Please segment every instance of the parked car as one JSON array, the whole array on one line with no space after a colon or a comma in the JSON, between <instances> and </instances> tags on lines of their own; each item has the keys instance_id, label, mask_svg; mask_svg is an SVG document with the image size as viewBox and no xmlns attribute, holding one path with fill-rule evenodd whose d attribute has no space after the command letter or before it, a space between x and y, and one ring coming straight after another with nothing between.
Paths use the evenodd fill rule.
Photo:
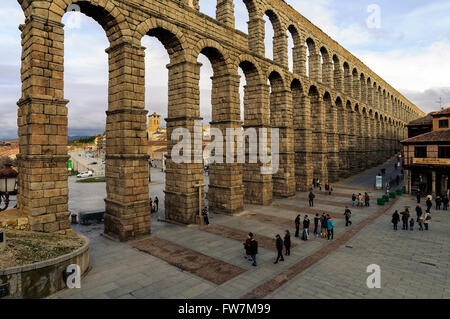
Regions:
<instances>
[{"instance_id":1,"label":"parked car","mask_svg":"<svg viewBox=\"0 0 450 319\"><path fill-rule=\"evenodd\" d=\"M77 175L78 178L82 178L91 177L93 176L93 172L91 171L86 171L88 172L83 172Z\"/></svg>"}]
</instances>

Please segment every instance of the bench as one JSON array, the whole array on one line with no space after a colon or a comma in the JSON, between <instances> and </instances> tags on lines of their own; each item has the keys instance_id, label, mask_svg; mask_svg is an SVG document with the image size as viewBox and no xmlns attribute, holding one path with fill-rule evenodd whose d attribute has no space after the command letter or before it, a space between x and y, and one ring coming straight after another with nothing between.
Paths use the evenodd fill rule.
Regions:
<instances>
[{"instance_id":1,"label":"bench","mask_svg":"<svg viewBox=\"0 0 450 319\"><path fill-rule=\"evenodd\" d=\"M103 221L101 220L104 220L104 211L88 211L84 212L80 212L79 215L78 214L80 224L85 225L89 225L89 222L95 220L99 223Z\"/></svg>"}]
</instances>

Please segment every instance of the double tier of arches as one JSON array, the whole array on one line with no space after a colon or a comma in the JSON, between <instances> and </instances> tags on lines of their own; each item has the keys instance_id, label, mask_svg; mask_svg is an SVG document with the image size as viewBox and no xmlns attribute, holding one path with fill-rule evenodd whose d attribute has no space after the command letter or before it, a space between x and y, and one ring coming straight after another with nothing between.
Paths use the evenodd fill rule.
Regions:
<instances>
[{"instance_id":1,"label":"double tier of arches","mask_svg":"<svg viewBox=\"0 0 450 319\"><path fill-rule=\"evenodd\" d=\"M166 170L165 205L167 219L187 224L200 222L199 209L204 203L204 197L198 197L198 188L203 182L203 163L195 163L195 122L201 120L199 82L201 65L198 61L200 53L208 58L213 68L211 105L212 113L211 126L224 131L229 128L276 128L280 131L279 168L275 175L261 174L263 163L215 164L211 166L208 202L213 211L232 214L241 211L246 203L268 205L275 196L288 197L310 188L313 178L326 182L333 182L382 162L399 150L399 139L405 137L405 122L416 111L399 97L389 92L348 62L302 30L263 1L245 0L250 19L248 36L231 29L230 1L224 0L216 21L205 17L196 10L196 2L170 1L164 6L164 15L154 15L161 4L145 0L139 8L133 2L106 0L43 0L21 2L26 18L22 31L22 96L19 102L18 118L20 143L19 208L28 213L34 230L63 232L68 229L67 140L67 102L64 98L64 31L61 19L70 4L78 4L83 13L91 17L102 26L110 43L107 50L109 66L106 167L107 187L105 233L124 240L150 233L151 225L148 198L148 161L146 140L145 79L145 49L140 43L145 35L156 37L164 46L170 58L167 68L169 80L167 130L169 155ZM181 127L191 131L192 163L177 164L171 157L171 150L178 141L171 141L172 131ZM264 26L262 20L264 14L268 15L275 29L273 62L264 57ZM244 121L240 121L239 68L245 76ZM293 72L289 72L286 39L287 30L294 37ZM180 21L180 13L189 18Z\"/></svg>"}]
</instances>

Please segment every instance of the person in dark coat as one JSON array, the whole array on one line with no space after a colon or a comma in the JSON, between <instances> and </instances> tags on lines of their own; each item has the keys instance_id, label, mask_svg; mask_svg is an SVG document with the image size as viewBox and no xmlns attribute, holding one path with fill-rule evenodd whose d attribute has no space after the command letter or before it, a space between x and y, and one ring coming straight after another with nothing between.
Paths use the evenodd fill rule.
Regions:
<instances>
[{"instance_id":1,"label":"person in dark coat","mask_svg":"<svg viewBox=\"0 0 450 319\"><path fill-rule=\"evenodd\" d=\"M209 225L209 218L208 207L207 209L206 205L202 211L202 215L204 219L204 221L206 225Z\"/></svg>"},{"instance_id":2,"label":"person in dark coat","mask_svg":"<svg viewBox=\"0 0 450 319\"><path fill-rule=\"evenodd\" d=\"M430 211L432 207L432 202L430 198L428 197L426 201L427 210Z\"/></svg>"},{"instance_id":3,"label":"person in dark coat","mask_svg":"<svg viewBox=\"0 0 450 319\"><path fill-rule=\"evenodd\" d=\"M275 260L274 264L277 264L279 260L282 261L284 261L284 258L282 253L283 247L283 241L278 233L276 236L276 241L277 255L276 262Z\"/></svg>"},{"instance_id":4,"label":"person in dark coat","mask_svg":"<svg viewBox=\"0 0 450 319\"><path fill-rule=\"evenodd\" d=\"M312 207L314 206L314 200L315 196L312 191L313 190L311 190L308 196L309 200L309 204L311 208Z\"/></svg>"},{"instance_id":5,"label":"person in dark coat","mask_svg":"<svg viewBox=\"0 0 450 319\"><path fill-rule=\"evenodd\" d=\"M399 216L397 209L392 216L393 229L396 230L398 230L397 226L400 220L400 214Z\"/></svg>"},{"instance_id":6,"label":"person in dark coat","mask_svg":"<svg viewBox=\"0 0 450 319\"><path fill-rule=\"evenodd\" d=\"M250 244L250 254L253 261L252 265L256 267L257 266L256 261L256 256L258 253L258 243L255 239L255 237L252 232L249 235L251 239Z\"/></svg>"},{"instance_id":7,"label":"person in dark coat","mask_svg":"<svg viewBox=\"0 0 450 319\"><path fill-rule=\"evenodd\" d=\"M251 252L251 237L252 233L249 233L248 237L244 243L243 243L245 250L246 254L245 258L246 258L250 261L252 261Z\"/></svg>"},{"instance_id":8,"label":"person in dark coat","mask_svg":"<svg viewBox=\"0 0 450 319\"><path fill-rule=\"evenodd\" d=\"M301 215L298 215L295 220L295 226L296 228L295 237L299 237L299 231L301 220Z\"/></svg>"},{"instance_id":9,"label":"person in dark coat","mask_svg":"<svg viewBox=\"0 0 450 319\"><path fill-rule=\"evenodd\" d=\"M310 218L309 220L308 215L305 215L305 217L303 223L303 228L305 233L306 231L306 240L309 239L309 235L310 235L309 231L310 223Z\"/></svg>"},{"instance_id":10,"label":"person in dark coat","mask_svg":"<svg viewBox=\"0 0 450 319\"><path fill-rule=\"evenodd\" d=\"M421 206L422 205L417 205L416 209L417 221L418 223L419 221L419 220L423 213Z\"/></svg>"},{"instance_id":11,"label":"person in dark coat","mask_svg":"<svg viewBox=\"0 0 450 319\"><path fill-rule=\"evenodd\" d=\"M314 220L314 234L317 238L319 234L318 233L318 226L320 218L318 213L317 215L316 213Z\"/></svg>"},{"instance_id":12,"label":"person in dark coat","mask_svg":"<svg viewBox=\"0 0 450 319\"><path fill-rule=\"evenodd\" d=\"M344 213L344 215L346 223L346 227L349 227L347 226L352 225L352 221L350 220L351 218L351 214L352 214L349 208L347 206Z\"/></svg>"},{"instance_id":13,"label":"person in dark coat","mask_svg":"<svg viewBox=\"0 0 450 319\"><path fill-rule=\"evenodd\" d=\"M156 195L154 202L156 205L156 212L158 212L159 208L159 200L157 196Z\"/></svg>"},{"instance_id":14,"label":"person in dark coat","mask_svg":"<svg viewBox=\"0 0 450 319\"><path fill-rule=\"evenodd\" d=\"M286 256L290 256L291 241L290 234L289 230L287 230L286 229L284 238L285 254Z\"/></svg>"},{"instance_id":15,"label":"person in dark coat","mask_svg":"<svg viewBox=\"0 0 450 319\"><path fill-rule=\"evenodd\" d=\"M404 212L401 212L402 217L403 227L402 229L404 230L408 230L408 226L410 214L408 208L407 209L406 207Z\"/></svg>"},{"instance_id":16,"label":"person in dark coat","mask_svg":"<svg viewBox=\"0 0 450 319\"><path fill-rule=\"evenodd\" d=\"M321 225L321 234L322 238L327 238L327 217L325 213L324 212L320 219Z\"/></svg>"},{"instance_id":17,"label":"person in dark coat","mask_svg":"<svg viewBox=\"0 0 450 319\"><path fill-rule=\"evenodd\" d=\"M438 194L438 197L437 195L435 201L436 205L436 210L440 210L441 208L441 198Z\"/></svg>"},{"instance_id":18,"label":"person in dark coat","mask_svg":"<svg viewBox=\"0 0 450 319\"><path fill-rule=\"evenodd\" d=\"M443 210L447 211L448 210L449 200L447 195L444 195L442 199L443 206Z\"/></svg>"},{"instance_id":19,"label":"person in dark coat","mask_svg":"<svg viewBox=\"0 0 450 319\"><path fill-rule=\"evenodd\" d=\"M418 205L419 203L420 205L421 196L420 191L417 191L416 196Z\"/></svg>"}]
</instances>

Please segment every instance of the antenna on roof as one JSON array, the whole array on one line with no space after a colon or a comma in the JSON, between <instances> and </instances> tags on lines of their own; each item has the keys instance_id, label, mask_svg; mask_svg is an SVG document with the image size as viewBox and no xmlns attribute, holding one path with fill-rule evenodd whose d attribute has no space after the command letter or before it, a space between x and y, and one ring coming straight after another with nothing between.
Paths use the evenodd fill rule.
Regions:
<instances>
[{"instance_id":1,"label":"antenna on roof","mask_svg":"<svg viewBox=\"0 0 450 319\"><path fill-rule=\"evenodd\" d=\"M440 110L443 110L442 103L442 97L439 97L439 100L435 103L439 103L440 107Z\"/></svg>"}]
</instances>

